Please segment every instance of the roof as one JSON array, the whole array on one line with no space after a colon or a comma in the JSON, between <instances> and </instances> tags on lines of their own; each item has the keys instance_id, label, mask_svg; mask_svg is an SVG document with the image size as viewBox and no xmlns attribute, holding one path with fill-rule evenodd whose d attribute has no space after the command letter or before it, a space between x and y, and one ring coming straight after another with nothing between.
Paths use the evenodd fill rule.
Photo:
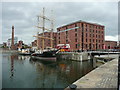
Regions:
<instances>
[{"instance_id":1,"label":"roof","mask_svg":"<svg viewBox=\"0 0 120 90\"><path fill-rule=\"evenodd\" d=\"M105 40L105 42L117 42L117 41Z\"/></svg>"},{"instance_id":2,"label":"roof","mask_svg":"<svg viewBox=\"0 0 120 90\"><path fill-rule=\"evenodd\" d=\"M102 26L105 26L97 23L88 22L80 20L76 21L65 25L61 26L62 27L73 24L81 22L90 24ZM59 26L58 28L60 28Z\"/></svg>"}]
</instances>

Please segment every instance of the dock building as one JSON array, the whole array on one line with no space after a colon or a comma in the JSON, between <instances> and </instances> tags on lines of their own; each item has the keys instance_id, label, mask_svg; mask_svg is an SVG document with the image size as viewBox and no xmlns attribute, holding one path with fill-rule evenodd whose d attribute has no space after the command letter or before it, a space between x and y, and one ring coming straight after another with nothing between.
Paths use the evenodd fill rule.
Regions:
<instances>
[{"instance_id":1,"label":"dock building","mask_svg":"<svg viewBox=\"0 0 120 90\"><path fill-rule=\"evenodd\" d=\"M82 50L99 50L104 48L104 30L105 26L99 24L87 22L80 20L63 26L57 28L57 44L70 44L70 50L79 50L77 49Z\"/></svg>"},{"instance_id":2,"label":"dock building","mask_svg":"<svg viewBox=\"0 0 120 90\"><path fill-rule=\"evenodd\" d=\"M44 31L44 37L46 37L50 38L51 37L51 33L52 33L53 40L52 44L53 42L52 46L53 44L53 48L56 48L57 44L56 41L57 43L57 32L45 32ZM51 43L50 39L44 39L44 48L46 48L51 47ZM39 38L38 41L38 48L41 49L42 49L42 38ZM37 46L37 40L34 40L32 43L33 48L34 47ZM43 34L43 33L40 33L39 36L42 36Z\"/></svg>"},{"instance_id":3,"label":"dock building","mask_svg":"<svg viewBox=\"0 0 120 90\"><path fill-rule=\"evenodd\" d=\"M116 49L117 47L117 41L105 41L105 49Z\"/></svg>"}]
</instances>

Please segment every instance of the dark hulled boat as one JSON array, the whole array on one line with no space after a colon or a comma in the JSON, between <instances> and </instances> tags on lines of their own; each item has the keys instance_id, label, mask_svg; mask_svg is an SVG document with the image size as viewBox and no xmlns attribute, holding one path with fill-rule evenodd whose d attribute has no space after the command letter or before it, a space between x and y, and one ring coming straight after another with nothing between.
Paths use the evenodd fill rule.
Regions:
<instances>
[{"instance_id":1,"label":"dark hulled boat","mask_svg":"<svg viewBox=\"0 0 120 90\"><path fill-rule=\"evenodd\" d=\"M45 57L55 57L56 56L56 52L59 50L55 50L51 51L45 51L42 53L41 54L37 53L33 53L32 56Z\"/></svg>"},{"instance_id":2,"label":"dark hulled boat","mask_svg":"<svg viewBox=\"0 0 120 90\"><path fill-rule=\"evenodd\" d=\"M32 59L42 60L49 61L56 61L56 53L59 51L57 50L53 50L49 51L45 51L42 53L41 54L37 53L33 53L31 56Z\"/></svg>"}]
</instances>

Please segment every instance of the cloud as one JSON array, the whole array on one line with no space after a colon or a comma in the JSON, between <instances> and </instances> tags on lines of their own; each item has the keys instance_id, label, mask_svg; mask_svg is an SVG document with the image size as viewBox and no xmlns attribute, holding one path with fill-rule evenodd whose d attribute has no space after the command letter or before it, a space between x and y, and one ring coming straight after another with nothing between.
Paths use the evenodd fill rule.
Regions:
<instances>
[{"instance_id":1,"label":"cloud","mask_svg":"<svg viewBox=\"0 0 120 90\"><path fill-rule=\"evenodd\" d=\"M3 14L2 21L2 29L3 41L5 41L10 37L11 31L11 26L14 25L15 27L15 32L16 36L18 36L19 40L22 36L22 39L26 42L24 43L29 43L34 39L36 39L32 35L37 33L37 28L34 27L37 25L37 17L35 16L42 14L42 8L45 7L45 15L50 18L51 18L51 10L53 10L53 14L55 22L55 31L56 29L56 28L66 24L80 20L101 24L105 26L105 34L107 37L108 39L108 36L114 37L115 36L118 34L118 11L117 2L47 2L49 3L43 2L4 2L2 5L2 16ZM112 37L111 39L113 40Z\"/></svg>"}]
</instances>

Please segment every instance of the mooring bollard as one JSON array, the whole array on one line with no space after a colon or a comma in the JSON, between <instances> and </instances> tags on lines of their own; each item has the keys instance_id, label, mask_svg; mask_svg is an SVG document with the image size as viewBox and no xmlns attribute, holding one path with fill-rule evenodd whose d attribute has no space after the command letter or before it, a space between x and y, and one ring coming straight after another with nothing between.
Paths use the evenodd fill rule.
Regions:
<instances>
[{"instance_id":1,"label":"mooring bollard","mask_svg":"<svg viewBox=\"0 0 120 90\"><path fill-rule=\"evenodd\" d=\"M72 90L76 90L77 86L78 85L72 84L68 86L70 87L69 88Z\"/></svg>"}]
</instances>

